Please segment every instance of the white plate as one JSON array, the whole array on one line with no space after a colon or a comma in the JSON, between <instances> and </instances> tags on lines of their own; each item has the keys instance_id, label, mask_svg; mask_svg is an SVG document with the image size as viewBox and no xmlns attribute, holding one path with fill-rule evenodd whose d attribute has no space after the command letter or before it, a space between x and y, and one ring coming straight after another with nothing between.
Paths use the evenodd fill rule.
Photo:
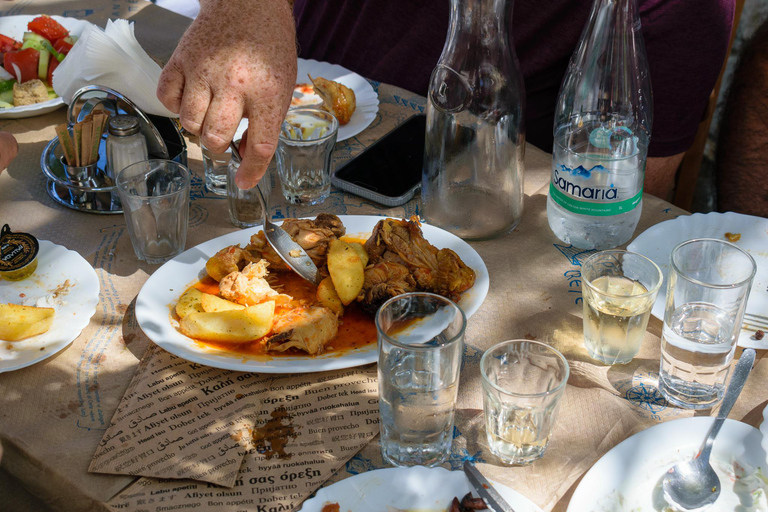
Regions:
<instances>
[{"instance_id":1,"label":"white plate","mask_svg":"<svg viewBox=\"0 0 768 512\"><path fill-rule=\"evenodd\" d=\"M463 472L444 469L416 466L408 468L388 468L365 472L337 482L319 490L314 498L308 500L302 505L301 512L321 512L324 503L338 503L342 512L385 512L388 507L426 512L445 512L454 497L462 498L470 490L475 498L479 496L467 479ZM540 508L517 491L493 481L493 486L516 512L542 512Z\"/></svg>"},{"instance_id":2,"label":"white plate","mask_svg":"<svg viewBox=\"0 0 768 512\"><path fill-rule=\"evenodd\" d=\"M338 65L312 60L308 60L299 58L296 84L310 83L309 74L314 78L320 77L338 82L352 89L355 94L356 108L349 122L345 125L339 127L337 141L343 141L360 133L372 123L378 111L379 100L377 94L368 81L361 76Z\"/></svg>"},{"instance_id":3,"label":"white plate","mask_svg":"<svg viewBox=\"0 0 768 512\"><path fill-rule=\"evenodd\" d=\"M332 353L310 356L249 357L203 346L178 331L172 318L171 310L183 292L205 275L205 262L225 246L239 244L243 247L248 244L251 236L263 228L259 227L239 230L203 243L185 252L161 266L147 281L138 295L136 303L136 317L143 331L157 345L171 353L190 361L214 367L238 371L252 371L266 373L294 373L327 371L372 363L377 360L376 343L361 348L347 351L340 355ZM423 223L422 228L425 239L438 248L451 248L476 272L476 280L474 286L464 293L459 303L468 318L481 306L490 285L485 264L475 250L459 238L441 229ZM383 218L378 216L339 216L345 227L347 235L367 238L377 222Z\"/></svg>"},{"instance_id":4,"label":"white plate","mask_svg":"<svg viewBox=\"0 0 768 512\"><path fill-rule=\"evenodd\" d=\"M765 466L764 467L768 468L768 406L766 406L763 412L763 420L760 426L760 432L762 437L761 441L761 445L764 451L767 455L764 462Z\"/></svg>"},{"instance_id":5,"label":"white plate","mask_svg":"<svg viewBox=\"0 0 768 512\"><path fill-rule=\"evenodd\" d=\"M637 509L645 511L661 510L661 506L653 506L653 499L662 499L659 482L668 469L678 462L692 458L699 448L715 418L703 417L694 417L662 423L641 432L620 443L603 456L585 475L579 484L569 504L567 512L627 512ZM710 510L721 512L748 509L736 507L741 499L732 491L733 483L720 472L724 466L734 461L752 468L765 467L765 454L760 446L761 436L757 430L746 424L732 420L726 420L715 442L711 459L720 477L722 488L721 495ZM623 508L619 503L619 492L624 497ZM739 493L744 500L744 493Z\"/></svg>"},{"instance_id":6,"label":"white plate","mask_svg":"<svg viewBox=\"0 0 768 512\"><path fill-rule=\"evenodd\" d=\"M51 100L31 105L10 108L4 109L0 109L0 119L15 119L31 117L45 114L54 111L64 104L62 98L56 98ZM0 17L0 34L2 34L20 41L27 30L27 24L39 15L20 15L12 16ZM50 16L55 20L64 26L71 34L79 37L85 29L85 27L92 23L82 20L59 16Z\"/></svg>"},{"instance_id":7,"label":"white plate","mask_svg":"<svg viewBox=\"0 0 768 512\"><path fill-rule=\"evenodd\" d=\"M747 313L768 317L768 219L729 212L723 213L696 214L680 216L675 219L656 224L638 236L626 249L645 255L659 265L664 275L664 281L652 311L653 316L663 320L666 301L666 289L670 255L673 248L681 242L695 238L714 238L728 241L724 233L740 234L741 238L734 244L751 254L757 265L757 272L754 279L746 310ZM745 325L739 337L739 346L763 349L768 349L768 336L756 341L753 336L757 327Z\"/></svg>"},{"instance_id":8,"label":"white plate","mask_svg":"<svg viewBox=\"0 0 768 512\"><path fill-rule=\"evenodd\" d=\"M96 273L90 264L77 253L48 241L41 241L39 242L38 267L33 275L21 281L0 280L0 303L8 303L54 307L56 312L52 326L46 333L16 342L0 341L0 373L26 367L52 356L69 345L88 324L94 313L99 300L99 283ZM60 287L67 289L56 299L50 299L51 294ZM70 286L64 286L67 279Z\"/></svg>"}]
</instances>

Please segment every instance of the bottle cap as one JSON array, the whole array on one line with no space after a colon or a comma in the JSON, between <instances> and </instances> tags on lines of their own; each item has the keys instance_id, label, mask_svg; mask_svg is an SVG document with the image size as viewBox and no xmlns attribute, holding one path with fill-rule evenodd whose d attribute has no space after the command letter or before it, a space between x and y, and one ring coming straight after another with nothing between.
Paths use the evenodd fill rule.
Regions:
<instances>
[{"instance_id":1,"label":"bottle cap","mask_svg":"<svg viewBox=\"0 0 768 512\"><path fill-rule=\"evenodd\" d=\"M8 224L5 224L0 232L0 276L6 279L15 281L24 279L33 273L37 267L37 257L39 250L39 245L37 239L29 233L17 233L11 232Z\"/></svg>"},{"instance_id":2,"label":"bottle cap","mask_svg":"<svg viewBox=\"0 0 768 512\"><path fill-rule=\"evenodd\" d=\"M110 118L108 126L108 130L111 135L122 136L129 136L138 133L140 129L139 121L136 117L128 115L117 115Z\"/></svg>"}]
</instances>

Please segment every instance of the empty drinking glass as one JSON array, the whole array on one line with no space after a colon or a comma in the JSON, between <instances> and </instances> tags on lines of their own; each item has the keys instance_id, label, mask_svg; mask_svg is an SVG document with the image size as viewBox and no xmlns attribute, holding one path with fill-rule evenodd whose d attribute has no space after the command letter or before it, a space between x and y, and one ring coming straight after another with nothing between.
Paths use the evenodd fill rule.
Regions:
<instances>
[{"instance_id":1,"label":"empty drinking glass","mask_svg":"<svg viewBox=\"0 0 768 512\"><path fill-rule=\"evenodd\" d=\"M116 184L123 208L129 235L137 257L151 264L163 263L184 251L189 213L190 173L184 165L168 160L147 160L130 165L117 173Z\"/></svg>"}]
</instances>

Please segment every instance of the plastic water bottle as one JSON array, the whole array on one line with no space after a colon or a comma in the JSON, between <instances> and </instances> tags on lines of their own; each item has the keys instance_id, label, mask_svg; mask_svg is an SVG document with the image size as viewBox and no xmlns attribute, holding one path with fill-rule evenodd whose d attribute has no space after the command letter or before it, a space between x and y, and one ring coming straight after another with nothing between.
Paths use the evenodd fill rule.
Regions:
<instances>
[{"instance_id":1,"label":"plastic water bottle","mask_svg":"<svg viewBox=\"0 0 768 512\"><path fill-rule=\"evenodd\" d=\"M555 235L564 242L583 249L609 249L626 243L633 234L642 211L642 193L648 144L650 140L652 120L652 95L644 44L635 0L595 0L588 22L572 57L559 94L554 126L553 168L547 207L548 222Z\"/></svg>"}]
</instances>

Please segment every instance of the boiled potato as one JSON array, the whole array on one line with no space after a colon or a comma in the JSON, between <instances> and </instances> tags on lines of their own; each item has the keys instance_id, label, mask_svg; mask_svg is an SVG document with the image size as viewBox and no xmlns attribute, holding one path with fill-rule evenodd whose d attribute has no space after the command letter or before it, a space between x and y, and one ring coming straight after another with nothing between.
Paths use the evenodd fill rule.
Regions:
<instances>
[{"instance_id":1,"label":"boiled potato","mask_svg":"<svg viewBox=\"0 0 768 512\"><path fill-rule=\"evenodd\" d=\"M201 301L203 294L204 293L195 288L191 288L181 296L175 308L177 314L181 319L191 313L199 312L203 312Z\"/></svg>"},{"instance_id":2,"label":"boiled potato","mask_svg":"<svg viewBox=\"0 0 768 512\"><path fill-rule=\"evenodd\" d=\"M364 282L364 264L360 257L350 244L340 240L336 239L331 241L327 259L328 269L335 289L343 305L347 305L354 301L362 289Z\"/></svg>"},{"instance_id":3,"label":"boiled potato","mask_svg":"<svg viewBox=\"0 0 768 512\"><path fill-rule=\"evenodd\" d=\"M365 248L362 243L356 242L347 242L350 246L358 255L362 259L363 267L367 266L369 260L369 256Z\"/></svg>"},{"instance_id":4,"label":"boiled potato","mask_svg":"<svg viewBox=\"0 0 768 512\"><path fill-rule=\"evenodd\" d=\"M182 333L190 337L203 340L227 342L246 342L260 338L268 334L271 329L275 306L274 300L242 309L213 312L193 312L181 319L180 326Z\"/></svg>"},{"instance_id":5,"label":"boiled potato","mask_svg":"<svg viewBox=\"0 0 768 512\"><path fill-rule=\"evenodd\" d=\"M201 299L201 304L203 312L213 312L233 310L240 310L245 308L245 306L219 297L211 294L203 293Z\"/></svg>"},{"instance_id":6,"label":"boiled potato","mask_svg":"<svg viewBox=\"0 0 768 512\"><path fill-rule=\"evenodd\" d=\"M0 304L0 340L11 341L18 341L47 332L50 328L53 322L55 314L55 308L27 306L12 304Z\"/></svg>"},{"instance_id":7,"label":"boiled potato","mask_svg":"<svg viewBox=\"0 0 768 512\"><path fill-rule=\"evenodd\" d=\"M324 306L331 310L339 317L343 316L344 311L344 307L335 289L331 277L327 277L318 284L316 295L318 301Z\"/></svg>"}]
</instances>

